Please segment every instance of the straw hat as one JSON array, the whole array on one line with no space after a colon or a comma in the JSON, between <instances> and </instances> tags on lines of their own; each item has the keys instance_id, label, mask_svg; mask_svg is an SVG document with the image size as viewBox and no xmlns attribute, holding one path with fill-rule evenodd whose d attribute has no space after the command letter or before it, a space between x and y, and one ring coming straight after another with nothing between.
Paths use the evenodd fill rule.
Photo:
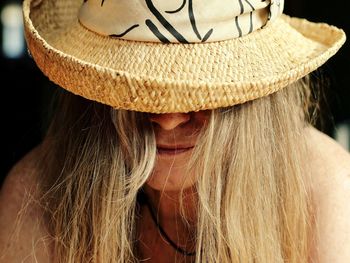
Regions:
<instances>
[{"instance_id":1,"label":"straw hat","mask_svg":"<svg viewBox=\"0 0 350 263\"><path fill-rule=\"evenodd\" d=\"M323 23L313 23L303 19L289 17L283 14L283 0L203 0L199 1L127 0L25 0L23 4L26 40L32 56L41 70L55 83L76 94L116 108L156 113L185 112L224 107L241 103L271 94L313 71L335 54L345 41L344 31Z\"/></svg>"}]
</instances>

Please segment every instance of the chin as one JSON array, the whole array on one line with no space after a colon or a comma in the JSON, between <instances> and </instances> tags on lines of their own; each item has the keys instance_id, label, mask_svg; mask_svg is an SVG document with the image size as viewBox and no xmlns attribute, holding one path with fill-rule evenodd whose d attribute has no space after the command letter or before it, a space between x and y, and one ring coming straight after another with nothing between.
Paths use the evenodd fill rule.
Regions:
<instances>
[{"instance_id":1,"label":"chin","mask_svg":"<svg viewBox=\"0 0 350 263\"><path fill-rule=\"evenodd\" d=\"M146 180L146 185L151 188L158 191L164 192L168 192L181 191L181 189L184 189L192 187L194 184L194 182L189 182L191 181L187 180L183 183L184 182L172 182L169 180L155 180L155 179L151 177L147 182Z\"/></svg>"}]
</instances>

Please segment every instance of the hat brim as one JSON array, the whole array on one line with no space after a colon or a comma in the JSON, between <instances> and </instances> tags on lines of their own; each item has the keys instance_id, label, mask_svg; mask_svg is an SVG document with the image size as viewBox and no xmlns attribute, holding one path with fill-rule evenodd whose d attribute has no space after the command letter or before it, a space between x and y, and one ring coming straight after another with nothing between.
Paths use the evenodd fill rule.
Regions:
<instances>
[{"instance_id":1,"label":"hat brim","mask_svg":"<svg viewBox=\"0 0 350 263\"><path fill-rule=\"evenodd\" d=\"M231 106L271 94L315 70L336 53L345 41L345 34L341 29L322 23L313 23L304 19L294 18L283 15L274 22L246 36L240 38L215 42L186 44L175 43L169 44L124 40L99 35L83 27L76 18L82 0L25 0L23 4L25 31L28 47L38 66L49 79L64 88L80 96L117 108L154 113L187 112Z\"/></svg>"}]
</instances>

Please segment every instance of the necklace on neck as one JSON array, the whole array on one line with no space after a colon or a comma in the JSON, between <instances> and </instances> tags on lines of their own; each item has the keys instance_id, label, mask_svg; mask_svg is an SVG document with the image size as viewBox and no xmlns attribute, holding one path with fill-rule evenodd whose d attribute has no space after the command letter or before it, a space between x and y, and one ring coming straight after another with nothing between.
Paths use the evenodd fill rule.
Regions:
<instances>
[{"instance_id":1,"label":"necklace on neck","mask_svg":"<svg viewBox=\"0 0 350 263\"><path fill-rule=\"evenodd\" d=\"M193 256L197 253L195 252L189 252L180 247L173 241L171 239L166 233L159 223L156 217L150 204L146 198L145 202L150 212L152 220L153 220L162 237L166 239L173 248L177 251L186 256Z\"/></svg>"}]
</instances>

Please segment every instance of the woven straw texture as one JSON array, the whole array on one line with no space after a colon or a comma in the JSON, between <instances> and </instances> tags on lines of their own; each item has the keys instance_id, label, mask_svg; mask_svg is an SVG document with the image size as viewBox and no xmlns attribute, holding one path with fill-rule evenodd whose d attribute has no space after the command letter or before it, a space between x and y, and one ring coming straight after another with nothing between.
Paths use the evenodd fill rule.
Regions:
<instances>
[{"instance_id":1,"label":"woven straw texture","mask_svg":"<svg viewBox=\"0 0 350 263\"><path fill-rule=\"evenodd\" d=\"M270 94L282 88L313 71L335 54L345 41L345 34L341 29L325 24L316 24L303 19L293 18L283 15L273 23L244 37L224 41L205 43L181 44L175 43L169 44L123 40L98 35L84 28L77 20L77 14L82 0L25 0L23 5L26 38L30 52L40 69L55 83L77 95L109 105L115 108L156 113L187 112L235 105Z\"/></svg>"}]
</instances>

